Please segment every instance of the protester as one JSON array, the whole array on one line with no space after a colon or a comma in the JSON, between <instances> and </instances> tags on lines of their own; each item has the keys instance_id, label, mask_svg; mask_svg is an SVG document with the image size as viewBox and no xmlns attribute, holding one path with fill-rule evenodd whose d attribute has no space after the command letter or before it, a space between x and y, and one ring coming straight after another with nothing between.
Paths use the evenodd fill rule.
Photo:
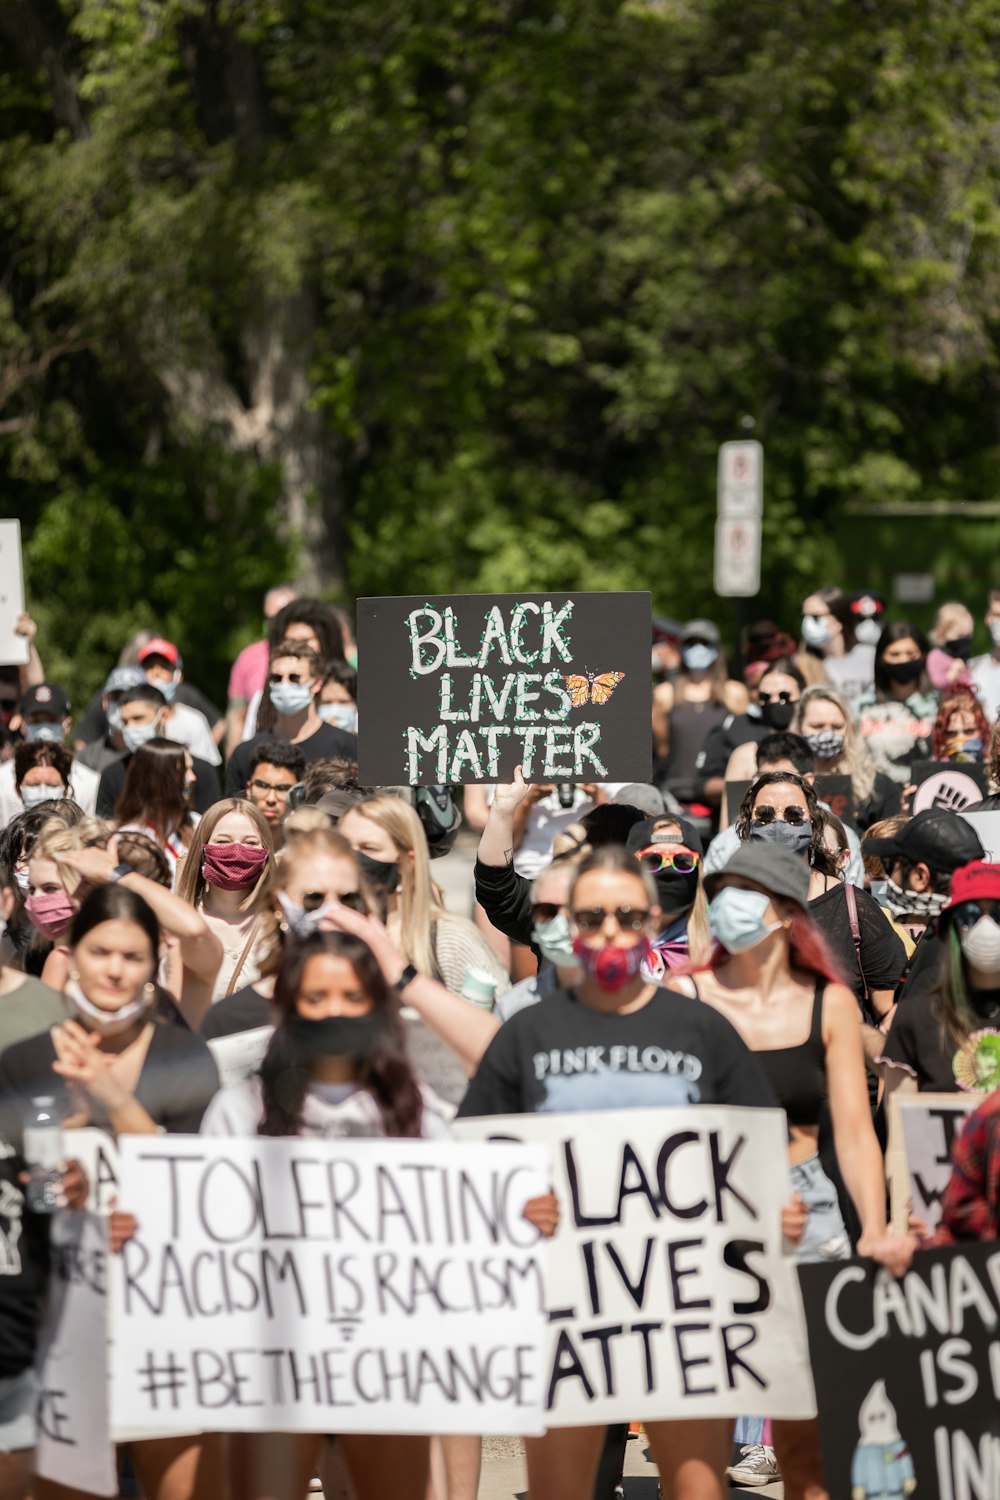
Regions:
<instances>
[{"instance_id":1,"label":"protester","mask_svg":"<svg viewBox=\"0 0 1000 1500\"><path fill-rule=\"evenodd\" d=\"M280 847L282 840L282 823L288 810L288 799L291 788L303 780L305 765L303 753L298 746L268 739L258 745L250 759L244 796L269 823L275 848Z\"/></svg>"},{"instance_id":2,"label":"protester","mask_svg":"<svg viewBox=\"0 0 1000 1500\"><path fill-rule=\"evenodd\" d=\"M1000 713L1000 589L993 588L989 592L984 620L991 642L991 651L972 659L969 664L969 672L989 722L994 723Z\"/></svg>"},{"instance_id":3,"label":"protester","mask_svg":"<svg viewBox=\"0 0 1000 1500\"><path fill-rule=\"evenodd\" d=\"M50 743L63 745L71 728L70 703L63 690L54 684L43 683L29 689L20 700L16 722L20 724L24 740L27 744ZM87 766L74 759L69 772L69 794L85 812L93 813L96 807L99 777ZM24 809L16 788L14 762L8 760L0 764L0 825L5 825Z\"/></svg>"},{"instance_id":4,"label":"protester","mask_svg":"<svg viewBox=\"0 0 1000 1500\"><path fill-rule=\"evenodd\" d=\"M819 685L806 689L799 702L792 725L793 731L806 741L814 756L813 772L816 776L845 775L851 778L857 826L863 830L871 824L899 811L901 794L898 783L875 768L865 742L859 733L853 716L844 697L833 689Z\"/></svg>"},{"instance_id":5,"label":"protester","mask_svg":"<svg viewBox=\"0 0 1000 1500\"><path fill-rule=\"evenodd\" d=\"M47 944L41 976L44 983L59 990L63 989L69 965L68 935L70 926L89 889L72 867L61 863L60 856L71 851L83 849L91 842L106 840L111 830L100 820L86 818L71 828L57 818L43 825L32 846L28 864L28 883L24 912L34 928L41 945Z\"/></svg>"},{"instance_id":6,"label":"protester","mask_svg":"<svg viewBox=\"0 0 1000 1500\"><path fill-rule=\"evenodd\" d=\"M357 670L345 661L332 661L324 667L322 675L323 679L316 711L324 722L351 733L357 734L358 726L357 693L358 689Z\"/></svg>"},{"instance_id":7,"label":"protester","mask_svg":"<svg viewBox=\"0 0 1000 1500\"><path fill-rule=\"evenodd\" d=\"M857 620L850 599L838 588L824 588L807 597L803 604L802 627L803 655L821 666L822 677L847 700L854 700L873 686L874 654L872 646L858 640L856 633ZM816 680L810 672L810 685L814 685Z\"/></svg>"},{"instance_id":8,"label":"protester","mask_svg":"<svg viewBox=\"0 0 1000 1500\"><path fill-rule=\"evenodd\" d=\"M100 700L100 705L106 721L106 731L88 742L81 741L77 735L76 759L99 773L128 751L123 736L120 706L124 693L146 684L146 673L137 665L114 668L106 680Z\"/></svg>"},{"instance_id":9,"label":"protester","mask_svg":"<svg viewBox=\"0 0 1000 1500\"><path fill-rule=\"evenodd\" d=\"M29 810L50 801L66 800L70 795L69 785L73 762L70 752L62 743L39 741L34 743L25 742L17 746L14 757L14 771L15 789L24 809Z\"/></svg>"},{"instance_id":10,"label":"protester","mask_svg":"<svg viewBox=\"0 0 1000 1500\"><path fill-rule=\"evenodd\" d=\"M908 783L910 766L916 761L929 758L931 732L937 709L937 698L925 671L928 643L922 631L907 622L897 622L884 628L875 651L874 687L856 698L854 705L860 730L876 767L901 785Z\"/></svg>"},{"instance_id":11,"label":"protester","mask_svg":"<svg viewBox=\"0 0 1000 1500\"><path fill-rule=\"evenodd\" d=\"M982 763L990 742L990 728L980 702L970 689L958 687L943 693L932 731L932 756L934 760L962 763Z\"/></svg>"},{"instance_id":12,"label":"protester","mask_svg":"<svg viewBox=\"0 0 1000 1500\"><path fill-rule=\"evenodd\" d=\"M114 816L120 830L134 829L154 839L175 865L190 845L200 815L191 810L187 793L187 763L185 749L171 741L155 738L144 743L130 758L121 794L114 808Z\"/></svg>"},{"instance_id":13,"label":"protester","mask_svg":"<svg viewBox=\"0 0 1000 1500\"><path fill-rule=\"evenodd\" d=\"M691 620L683 628L681 635L681 670L674 680L658 683L653 692L654 778L692 816L697 816L694 793L697 759L709 731L722 725L728 714L744 714L750 700L745 686L728 678L725 660L720 651L721 636L715 623L707 620Z\"/></svg>"},{"instance_id":14,"label":"protester","mask_svg":"<svg viewBox=\"0 0 1000 1500\"><path fill-rule=\"evenodd\" d=\"M36 931L25 911L25 902L30 886L29 860L32 849L42 829L51 821L71 828L84 819L82 811L73 801L45 802L39 808L23 812L0 831L0 888L11 891L13 903L6 919L6 929L0 939L0 949L7 964L30 973L40 973L45 954L32 955L32 944L37 941ZM37 967L32 967L37 956Z\"/></svg>"},{"instance_id":15,"label":"protester","mask_svg":"<svg viewBox=\"0 0 1000 1500\"><path fill-rule=\"evenodd\" d=\"M268 629L269 663L276 648L288 640L315 653L319 664L345 660L343 631L335 609L316 599L301 596L284 606L271 620ZM248 706L243 729L243 741L249 740L257 733L273 725L273 710L266 697L267 678L263 686L251 699Z\"/></svg>"},{"instance_id":16,"label":"protester","mask_svg":"<svg viewBox=\"0 0 1000 1500\"><path fill-rule=\"evenodd\" d=\"M270 910L269 886L275 871L273 840L268 820L245 799L229 799L221 801L200 820L178 872L177 896L203 915L208 927L221 942L223 954L211 997L214 1002L253 982L261 975L261 964L270 946L270 929L264 915Z\"/></svg>"},{"instance_id":17,"label":"protester","mask_svg":"<svg viewBox=\"0 0 1000 1500\"><path fill-rule=\"evenodd\" d=\"M174 742L170 732L171 723L165 700L160 690L147 683L121 692L118 708L125 753L102 770L97 798L98 816L111 817L123 791L128 771L135 753L155 739ZM216 802L221 794L218 776L215 766L193 755L184 747L186 769L185 786L190 788L190 805L194 811L200 813Z\"/></svg>"},{"instance_id":18,"label":"protester","mask_svg":"<svg viewBox=\"0 0 1000 1500\"><path fill-rule=\"evenodd\" d=\"M707 905L701 879L702 843L692 823L665 815L636 823L629 832L625 847L652 878L656 889L661 925L660 930L652 940L645 966L648 977L665 983L671 970L680 968L707 952L710 944Z\"/></svg>"},{"instance_id":19,"label":"protester","mask_svg":"<svg viewBox=\"0 0 1000 1500\"><path fill-rule=\"evenodd\" d=\"M242 740L248 706L251 700L263 691L266 681L270 644L266 638L255 641L239 652L231 668L228 685L225 755L230 756ZM279 584L270 589L264 597L262 614L267 625L288 604L296 598L296 591L291 584Z\"/></svg>"},{"instance_id":20,"label":"protester","mask_svg":"<svg viewBox=\"0 0 1000 1500\"><path fill-rule=\"evenodd\" d=\"M183 682L183 662L177 645L161 637L154 637L139 650L138 662L146 674L147 681L161 692L168 706L169 737L187 746L193 755L214 765L222 763L218 745L225 733L225 720L218 710L204 695Z\"/></svg>"},{"instance_id":21,"label":"protester","mask_svg":"<svg viewBox=\"0 0 1000 1500\"><path fill-rule=\"evenodd\" d=\"M11 962L12 952L6 944L0 947L0 1050L63 1021L68 1013L68 1006L59 990L51 987L32 975L25 974ZM0 927L7 931L19 901L19 894L6 860L7 851L0 847Z\"/></svg>"},{"instance_id":22,"label":"protester","mask_svg":"<svg viewBox=\"0 0 1000 1500\"><path fill-rule=\"evenodd\" d=\"M316 703L321 684L320 658L311 647L287 640L271 650L268 672L269 704L275 716L273 726L239 745L228 762L226 776L226 791L228 796L238 796L246 784L248 768L258 747L267 740L295 744L301 751L306 764L325 757L339 756L357 760L357 737L325 722L318 715Z\"/></svg>"},{"instance_id":23,"label":"protester","mask_svg":"<svg viewBox=\"0 0 1000 1500\"><path fill-rule=\"evenodd\" d=\"M995 1241L1000 1235L1000 1088L994 1088L983 1101L967 1118L963 1128L951 1151L952 1171L941 1201L941 1217L935 1234L924 1244L928 1247L958 1244L970 1241Z\"/></svg>"},{"instance_id":24,"label":"protester","mask_svg":"<svg viewBox=\"0 0 1000 1500\"><path fill-rule=\"evenodd\" d=\"M989 791L984 798L963 808L963 813L974 813L1000 810L1000 717L998 717L989 736L984 764L988 781Z\"/></svg>"},{"instance_id":25,"label":"protester","mask_svg":"<svg viewBox=\"0 0 1000 1500\"><path fill-rule=\"evenodd\" d=\"M926 664L927 674L933 688L940 692L962 687L972 688L973 681L968 666L972 645L974 622L970 611L962 603L948 602L939 607L931 634L932 649L928 652Z\"/></svg>"},{"instance_id":26,"label":"protester","mask_svg":"<svg viewBox=\"0 0 1000 1500\"><path fill-rule=\"evenodd\" d=\"M796 711L796 706L805 688L805 680L793 661L780 659L771 664L761 677L756 692L756 705L759 717L741 716L708 735L701 758L702 792L705 800L717 806L723 802L723 821L728 821L733 814L723 801L726 782L751 780L756 766L756 746L771 732L788 731Z\"/></svg>"}]
</instances>

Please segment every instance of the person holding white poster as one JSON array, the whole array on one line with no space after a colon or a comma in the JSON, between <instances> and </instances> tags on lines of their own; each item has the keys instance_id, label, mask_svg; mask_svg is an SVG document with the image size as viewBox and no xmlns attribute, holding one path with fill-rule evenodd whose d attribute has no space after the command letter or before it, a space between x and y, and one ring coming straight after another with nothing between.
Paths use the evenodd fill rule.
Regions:
<instances>
[{"instance_id":1,"label":"person holding white poster","mask_svg":"<svg viewBox=\"0 0 1000 1500\"><path fill-rule=\"evenodd\" d=\"M728 1020L691 997L646 981L641 973L661 918L654 880L623 847L609 846L592 853L577 869L570 891L569 904L573 949L583 974L574 990L559 989L507 1021L489 1047L458 1111L460 1117L710 1104L774 1107L774 1096L763 1071ZM726 1492L725 1470L731 1427L727 1418L645 1422L665 1493L672 1500L720 1500ZM600 1426L550 1428L543 1437L526 1440L530 1493L546 1500L575 1500L591 1494L606 1430ZM554 1229L559 1207L553 1197L548 1209ZM541 1204L535 1222L543 1228Z\"/></svg>"}]
</instances>

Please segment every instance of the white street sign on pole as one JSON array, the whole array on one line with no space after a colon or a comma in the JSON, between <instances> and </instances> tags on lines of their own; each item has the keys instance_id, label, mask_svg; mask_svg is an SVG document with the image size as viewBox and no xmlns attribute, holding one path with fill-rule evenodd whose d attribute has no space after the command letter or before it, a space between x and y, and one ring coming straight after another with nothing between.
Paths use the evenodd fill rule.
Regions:
<instances>
[{"instance_id":1,"label":"white street sign on pole","mask_svg":"<svg viewBox=\"0 0 1000 1500\"><path fill-rule=\"evenodd\" d=\"M722 597L753 597L759 592L761 531L759 520L729 520L720 518L716 524L715 567L715 592Z\"/></svg>"},{"instance_id":2,"label":"white street sign on pole","mask_svg":"<svg viewBox=\"0 0 1000 1500\"><path fill-rule=\"evenodd\" d=\"M763 446L755 440L737 440L720 445L718 460L718 517L716 526L714 584L716 594L725 597L752 597L759 593L762 513L763 507Z\"/></svg>"}]
</instances>

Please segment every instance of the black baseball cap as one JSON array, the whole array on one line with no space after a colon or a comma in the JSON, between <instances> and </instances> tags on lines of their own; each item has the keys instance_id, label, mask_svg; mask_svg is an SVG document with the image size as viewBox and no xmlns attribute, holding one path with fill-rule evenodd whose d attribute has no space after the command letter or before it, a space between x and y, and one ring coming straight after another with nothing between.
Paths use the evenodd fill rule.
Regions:
<instances>
[{"instance_id":1,"label":"black baseball cap","mask_svg":"<svg viewBox=\"0 0 1000 1500\"><path fill-rule=\"evenodd\" d=\"M942 808L931 808L916 814L894 834L884 838L863 839L862 854L880 858L887 871L894 860L903 859L912 864L923 862L932 870L950 872L964 865L984 858L984 851L978 835L969 823L953 811Z\"/></svg>"},{"instance_id":2,"label":"black baseball cap","mask_svg":"<svg viewBox=\"0 0 1000 1500\"><path fill-rule=\"evenodd\" d=\"M27 690L22 696L19 707L19 713L24 719L29 716L43 713L54 720L60 722L70 714L71 705L64 691L56 685L48 683L42 683Z\"/></svg>"},{"instance_id":3,"label":"black baseball cap","mask_svg":"<svg viewBox=\"0 0 1000 1500\"><path fill-rule=\"evenodd\" d=\"M661 840L665 842L676 841L675 836L665 832L655 835L653 831L658 823L669 822L679 827L685 847L699 854L704 851L700 836L692 823L686 819L668 812L664 812L634 824L629 831L626 844L627 852L635 854Z\"/></svg>"}]
</instances>

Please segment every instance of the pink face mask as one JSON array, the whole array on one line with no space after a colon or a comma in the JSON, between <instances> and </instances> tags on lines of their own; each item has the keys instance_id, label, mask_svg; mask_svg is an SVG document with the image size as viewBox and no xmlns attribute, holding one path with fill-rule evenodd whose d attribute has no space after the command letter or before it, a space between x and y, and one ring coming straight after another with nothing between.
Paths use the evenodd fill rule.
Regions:
<instances>
[{"instance_id":1,"label":"pink face mask","mask_svg":"<svg viewBox=\"0 0 1000 1500\"><path fill-rule=\"evenodd\" d=\"M205 844L203 851L202 874L207 883L223 890L232 891L250 888L256 884L267 862L267 851L263 848L236 843L232 844Z\"/></svg>"},{"instance_id":2,"label":"pink face mask","mask_svg":"<svg viewBox=\"0 0 1000 1500\"><path fill-rule=\"evenodd\" d=\"M76 907L70 897L61 892L33 893L28 896L24 904L29 919L42 936L53 940L63 933L72 921L76 913Z\"/></svg>"}]
</instances>

